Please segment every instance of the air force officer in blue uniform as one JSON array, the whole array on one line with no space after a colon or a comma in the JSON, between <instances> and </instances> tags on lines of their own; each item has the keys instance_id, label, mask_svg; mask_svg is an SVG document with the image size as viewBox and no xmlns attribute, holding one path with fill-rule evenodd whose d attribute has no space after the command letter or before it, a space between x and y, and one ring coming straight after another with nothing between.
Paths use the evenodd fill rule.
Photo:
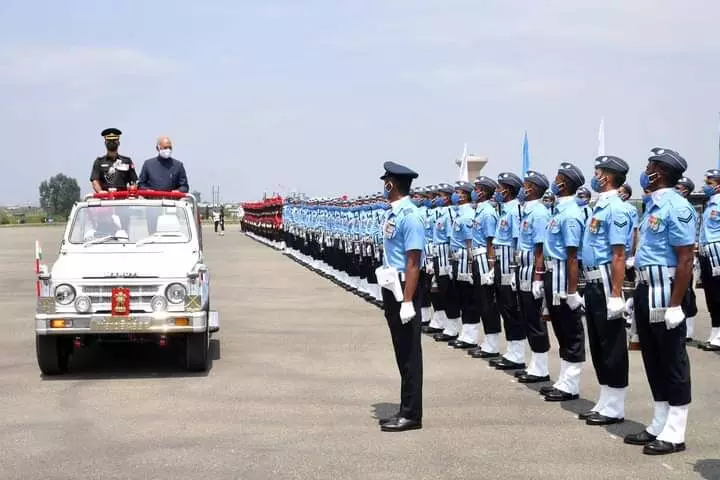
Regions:
<instances>
[{"instance_id":1,"label":"air force officer in blue uniform","mask_svg":"<svg viewBox=\"0 0 720 480\"><path fill-rule=\"evenodd\" d=\"M418 209L408 196L412 180L418 177L417 173L404 166L389 162L384 163L385 173L381 178L384 182L384 196L391 206L386 212L383 225L383 243L384 249L383 268L397 272L397 280L402 288L396 290L400 300L389 288L383 288L383 298L384 312L390 331L397 363L401 377L401 399L400 410L395 416L380 421L382 431L395 432L417 429L422 427L422 381L423 375L421 341L421 307L419 285L420 269L424 262L425 234L425 225Z\"/></svg>"}]
</instances>

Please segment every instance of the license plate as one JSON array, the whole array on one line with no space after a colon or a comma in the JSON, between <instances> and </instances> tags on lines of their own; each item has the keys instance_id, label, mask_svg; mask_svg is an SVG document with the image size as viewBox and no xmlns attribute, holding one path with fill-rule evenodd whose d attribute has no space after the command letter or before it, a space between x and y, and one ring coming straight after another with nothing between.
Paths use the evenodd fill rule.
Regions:
<instances>
[{"instance_id":1,"label":"license plate","mask_svg":"<svg viewBox=\"0 0 720 480\"><path fill-rule=\"evenodd\" d=\"M151 324L150 320L140 320L134 317L126 316L112 316L101 319L93 319L90 324L91 331L102 331L106 332L111 331L132 331L145 330L149 328Z\"/></svg>"}]
</instances>

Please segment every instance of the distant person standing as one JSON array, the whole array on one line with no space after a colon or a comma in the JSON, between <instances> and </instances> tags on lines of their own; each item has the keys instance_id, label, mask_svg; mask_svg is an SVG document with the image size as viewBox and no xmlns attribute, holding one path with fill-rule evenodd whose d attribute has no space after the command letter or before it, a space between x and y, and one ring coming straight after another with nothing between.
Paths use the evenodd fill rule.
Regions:
<instances>
[{"instance_id":1,"label":"distant person standing","mask_svg":"<svg viewBox=\"0 0 720 480\"><path fill-rule=\"evenodd\" d=\"M173 145L169 137L160 137L156 143L157 156L146 160L143 164L138 182L139 188L163 191L171 191L187 193L189 192L188 180L184 166L182 162L172 157Z\"/></svg>"}]
</instances>

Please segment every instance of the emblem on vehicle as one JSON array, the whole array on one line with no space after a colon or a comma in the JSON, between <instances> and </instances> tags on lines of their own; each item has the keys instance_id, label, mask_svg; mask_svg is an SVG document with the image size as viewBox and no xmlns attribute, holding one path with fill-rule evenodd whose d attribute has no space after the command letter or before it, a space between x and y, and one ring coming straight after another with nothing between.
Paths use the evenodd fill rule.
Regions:
<instances>
[{"instance_id":1,"label":"emblem on vehicle","mask_svg":"<svg viewBox=\"0 0 720 480\"><path fill-rule=\"evenodd\" d=\"M111 303L111 309L113 315L128 315L130 310L129 305L130 297L130 293L128 288L113 288L112 292Z\"/></svg>"},{"instance_id":2,"label":"emblem on vehicle","mask_svg":"<svg viewBox=\"0 0 720 480\"><path fill-rule=\"evenodd\" d=\"M138 276L138 274L134 272L110 272L105 274L106 277L115 278L134 278Z\"/></svg>"}]
</instances>

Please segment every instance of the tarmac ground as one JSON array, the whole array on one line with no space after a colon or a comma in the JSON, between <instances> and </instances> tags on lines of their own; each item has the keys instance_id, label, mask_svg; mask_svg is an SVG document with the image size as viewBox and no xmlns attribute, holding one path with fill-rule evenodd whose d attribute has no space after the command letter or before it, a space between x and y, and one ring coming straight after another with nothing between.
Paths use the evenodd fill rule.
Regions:
<instances>
[{"instance_id":1,"label":"tarmac ground","mask_svg":"<svg viewBox=\"0 0 720 480\"><path fill-rule=\"evenodd\" d=\"M688 346L694 382L685 453L651 458L621 441L625 434L641 430L652 415L652 403L639 352L632 352L625 423L608 427L588 427L575 416L593 405L598 389L588 351L579 400L559 404L545 402L535 387L518 384L512 375L491 369L487 364L424 337L424 429L397 434L381 433L376 420L395 413L399 399L399 379L386 324L380 310L279 253L245 236L232 225L221 238L205 227L205 251L211 274L212 309L220 311L221 331L212 336L212 367L205 375L184 372L176 351L149 345L98 345L75 352L68 375L44 378L37 367L34 342L34 240L40 240L49 266L57 255L63 227L4 228L0 232L0 305L5 314L0 342L0 466L2 479L358 479L695 479L720 479L720 355ZM705 341L711 327L701 290L694 338ZM551 351L551 376L560 370L555 344Z\"/></svg>"}]
</instances>

